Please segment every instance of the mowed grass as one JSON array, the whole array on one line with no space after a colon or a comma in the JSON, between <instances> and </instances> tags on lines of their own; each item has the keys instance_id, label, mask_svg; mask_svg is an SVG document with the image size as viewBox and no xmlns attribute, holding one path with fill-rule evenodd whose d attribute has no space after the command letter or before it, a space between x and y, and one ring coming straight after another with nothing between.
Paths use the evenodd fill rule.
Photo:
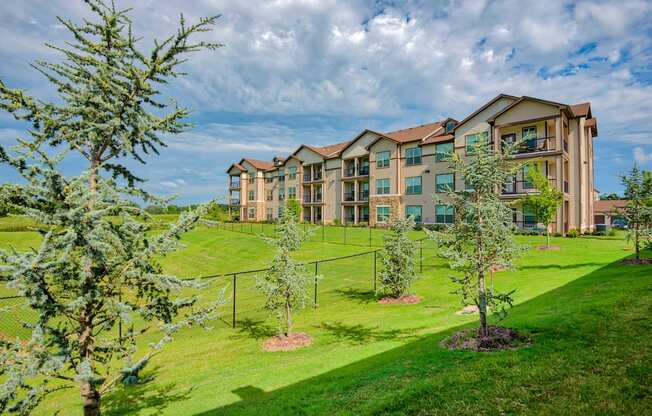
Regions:
<instances>
[{"instance_id":1,"label":"mowed grass","mask_svg":"<svg viewBox=\"0 0 652 416\"><path fill-rule=\"evenodd\" d=\"M650 322L647 317L652 310L652 267L620 266L618 260L631 254L621 238L552 239L562 250L545 252L532 250L519 262L519 270L496 274L496 290L516 288L516 306L504 324L532 334L535 343L528 349L487 354L451 352L438 347L441 339L461 326L471 324L477 317L455 315L461 307L446 269L427 242L424 248L424 273L413 289L426 299L417 306L378 306L373 297L373 267L371 254L319 265L318 307L298 315L296 330L310 333L315 341L311 347L290 353L264 353L259 344L274 332L274 323L260 309L261 298L254 290L252 275L238 278L236 330L219 321L211 331L185 330L153 360L146 373L155 377L152 382L119 390L104 400L105 414L279 414L467 414L534 413L543 414L646 413L650 408ZM183 238L186 248L162 260L166 270L185 276L225 273L264 266L272 254L269 246L256 236L230 231L201 228ZM297 256L308 261L365 252L370 248L309 241ZM80 402L77 390L50 396L40 409L40 413L79 414ZM225 286L230 300L231 278L215 281L206 297ZM542 244L542 237L520 237L525 244ZM225 319L230 322L232 303L224 307ZM148 336L142 343L156 339Z\"/></svg>"}]
</instances>

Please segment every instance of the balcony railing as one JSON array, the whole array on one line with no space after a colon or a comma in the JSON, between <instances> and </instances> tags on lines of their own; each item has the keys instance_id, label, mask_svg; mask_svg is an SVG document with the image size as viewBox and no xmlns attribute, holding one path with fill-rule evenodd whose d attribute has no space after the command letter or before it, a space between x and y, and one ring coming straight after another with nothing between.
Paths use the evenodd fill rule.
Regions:
<instances>
[{"instance_id":1,"label":"balcony railing","mask_svg":"<svg viewBox=\"0 0 652 416\"><path fill-rule=\"evenodd\" d=\"M230 201L230 205L240 205L240 199L236 198L231 198Z\"/></svg>"},{"instance_id":2,"label":"balcony railing","mask_svg":"<svg viewBox=\"0 0 652 416\"><path fill-rule=\"evenodd\" d=\"M369 199L369 192L368 190L366 191L361 191L359 194L359 201L368 201Z\"/></svg>"},{"instance_id":3,"label":"balcony railing","mask_svg":"<svg viewBox=\"0 0 652 416\"><path fill-rule=\"evenodd\" d=\"M505 195L511 195L527 193L536 192L537 190L534 183L530 181L524 180L512 180L507 182L503 185L502 194ZM556 180L553 178L548 178L549 183L554 187Z\"/></svg>"},{"instance_id":4,"label":"balcony railing","mask_svg":"<svg viewBox=\"0 0 652 416\"><path fill-rule=\"evenodd\" d=\"M350 202L355 201L355 192L345 192L344 195L344 201Z\"/></svg>"},{"instance_id":5,"label":"balcony railing","mask_svg":"<svg viewBox=\"0 0 652 416\"><path fill-rule=\"evenodd\" d=\"M345 167L344 172L344 176L347 177L354 177L355 175L356 170L354 166L349 166L351 167Z\"/></svg>"},{"instance_id":6,"label":"balcony railing","mask_svg":"<svg viewBox=\"0 0 652 416\"><path fill-rule=\"evenodd\" d=\"M514 220L512 221L518 228L531 230L540 228L539 225L536 220L532 219L526 219L524 220Z\"/></svg>"},{"instance_id":7,"label":"balcony railing","mask_svg":"<svg viewBox=\"0 0 652 416\"><path fill-rule=\"evenodd\" d=\"M361 176L365 176L369 175L369 166L360 166L358 170L358 175Z\"/></svg>"},{"instance_id":8,"label":"balcony railing","mask_svg":"<svg viewBox=\"0 0 652 416\"><path fill-rule=\"evenodd\" d=\"M524 140L515 147L514 152L516 154L523 154L556 150L556 138L552 137L544 138L528 139ZM507 144L503 142L503 148L507 146Z\"/></svg>"},{"instance_id":9,"label":"balcony railing","mask_svg":"<svg viewBox=\"0 0 652 416\"><path fill-rule=\"evenodd\" d=\"M314 181L318 181L322 179L323 176L321 171L318 171L314 173L314 177L313 179Z\"/></svg>"},{"instance_id":10,"label":"balcony railing","mask_svg":"<svg viewBox=\"0 0 652 416\"><path fill-rule=\"evenodd\" d=\"M317 203L322 202L322 194L318 193L316 194L315 194L313 198L313 202Z\"/></svg>"},{"instance_id":11,"label":"balcony railing","mask_svg":"<svg viewBox=\"0 0 652 416\"><path fill-rule=\"evenodd\" d=\"M345 223L354 223L355 221L355 220L354 216L345 216L344 219Z\"/></svg>"},{"instance_id":12,"label":"balcony railing","mask_svg":"<svg viewBox=\"0 0 652 416\"><path fill-rule=\"evenodd\" d=\"M240 182L231 182L229 186L231 190L232 189L240 189L241 185Z\"/></svg>"},{"instance_id":13,"label":"balcony railing","mask_svg":"<svg viewBox=\"0 0 652 416\"><path fill-rule=\"evenodd\" d=\"M303 177L303 181L306 182L310 182L312 180L311 175L309 172L308 173L304 173Z\"/></svg>"},{"instance_id":14,"label":"balcony railing","mask_svg":"<svg viewBox=\"0 0 652 416\"><path fill-rule=\"evenodd\" d=\"M309 195L304 195L303 198L303 202L306 203L310 203L311 201L311 196Z\"/></svg>"},{"instance_id":15,"label":"balcony railing","mask_svg":"<svg viewBox=\"0 0 652 416\"><path fill-rule=\"evenodd\" d=\"M369 215L367 214L365 215L361 215L359 219L359 221L364 222L369 222Z\"/></svg>"}]
</instances>

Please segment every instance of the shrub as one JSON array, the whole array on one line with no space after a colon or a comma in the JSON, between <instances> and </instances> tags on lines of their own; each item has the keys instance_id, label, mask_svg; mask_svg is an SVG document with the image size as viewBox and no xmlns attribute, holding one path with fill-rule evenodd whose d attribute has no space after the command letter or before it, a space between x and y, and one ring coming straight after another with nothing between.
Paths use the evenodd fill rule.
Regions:
<instances>
[{"instance_id":1,"label":"shrub","mask_svg":"<svg viewBox=\"0 0 652 416\"><path fill-rule=\"evenodd\" d=\"M576 229L571 229L567 232L566 236L569 238L576 238L580 236L582 234Z\"/></svg>"}]
</instances>

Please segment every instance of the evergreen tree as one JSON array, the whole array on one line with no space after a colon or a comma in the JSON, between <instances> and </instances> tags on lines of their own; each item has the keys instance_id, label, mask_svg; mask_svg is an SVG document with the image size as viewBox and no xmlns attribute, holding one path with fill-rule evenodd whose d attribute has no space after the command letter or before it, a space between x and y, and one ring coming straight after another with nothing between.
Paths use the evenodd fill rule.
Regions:
<instances>
[{"instance_id":1,"label":"evergreen tree","mask_svg":"<svg viewBox=\"0 0 652 416\"><path fill-rule=\"evenodd\" d=\"M274 314L278 321L279 335L288 336L292 333L293 325L293 315L307 306L311 300L308 292L311 276L302 263L298 262L292 258L292 253L299 249L309 235L301 232L296 216L289 210L285 210L279 220L275 238L265 238L277 250L271 262L270 267L263 278L257 279L256 287L265 295L265 303L264 308Z\"/></svg>"},{"instance_id":2,"label":"evergreen tree","mask_svg":"<svg viewBox=\"0 0 652 416\"><path fill-rule=\"evenodd\" d=\"M384 248L380 252L383 268L380 274L380 291L393 298L398 298L407 294L411 285L417 277L415 269L417 242L408 238L408 233L414 229L415 223L413 217L409 217L404 219L393 219L390 223L389 233L384 236Z\"/></svg>"},{"instance_id":3,"label":"evergreen tree","mask_svg":"<svg viewBox=\"0 0 652 416\"><path fill-rule=\"evenodd\" d=\"M628 223L628 228L627 239L634 242L636 260L640 260L641 243L643 238L649 237L651 233L652 215L652 176L643 172L635 165L630 173L622 177L622 182L625 187L625 197L628 201L625 207L619 211L624 216Z\"/></svg>"},{"instance_id":4,"label":"evergreen tree","mask_svg":"<svg viewBox=\"0 0 652 416\"><path fill-rule=\"evenodd\" d=\"M195 297L179 294L185 288L200 288L198 282L182 280L164 273L155 258L176 249L178 237L197 223L206 208L185 212L165 231L156 235L148 234L150 216L131 201L135 198L159 205L166 203L137 187L140 180L125 164L129 159L144 163L144 158L165 145L163 136L185 131L190 126L183 121L190 111L159 100L158 87L183 74L178 68L188 54L221 45L203 42L190 42L193 35L210 30L217 18L213 16L188 26L182 17L176 34L154 45L147 53L139 51L127 10L119 10L98 0L84 0L95 17L80 24L59 18L75 39L65 47L47 46L63 55L62 63L37 62L34 66L57 88L60 99L55 103L44 102L0 82L0 107L30 125L28 138L19 140L17 151L11 153L0 147L0 162L16 168L27 184L21 187L27 201L40 201L24 207L23 213L46 227L39 250L22 253L10 250L0 250L0 278L19 293L39 315L28 346L4 342L0 346L0 411L30 412L50 390L78 385L85 415L99 415L102 396L118 383L133 380L148 361L181 327L203 323L214 316L214 302L198 308ZM68 156L85 158L88 167L77 177L64 176L57 166ZM148 347L137 343L137 336L149 328L160 332L160 341ZM119 321L128 327L120 338L117 328ZM136 329L134 321L145 323L142 329Z\"/></svg>"},{"instance_id":5,"label":"evergreen tree","mask_svg":"<svg viewBox=\"0 0 652 416\"><path fill-rule=\"evenodd\" d=\"M485 144L478 144L474 149L473 156L468 158L468 163L457 155L453 155L453 163L456 174L464 179L467 189L458 191L448 191L448 198L455 211L454 223L442 231L426 231L440 246L440 255L448 260L450 268L460 273L462 277L451 277L460 286L456 293L461 294L464 305L475 304L479 311L482 336L488 336L488 326L487 319L488 309L495 311L501 317L506 314L506 308L512 304L511 293L495 293L486 289L486 277L495 267L512 268L514 259L524 250L514 239L515 227L512 221L512 210L506 203L500 200L499 193L508 177L514 174L517 167L510 160L511 149L507 148L502 152L495 152Z\"/></svg>"},{"instance_id":6,"label":"evergreen tree","mask_svg":"<svg viewBox=\"0 0 652 416\"><path fill-rule=\"evenodd\" d=\"M523 208L529 210L534 216L538 222L544 224L546 228L546 247L550 247L550 225L554 220L559 206L563 199L563 193L551 186L548 179L540 171L536 166L532 166L528 171L529 180L533 183L538 193L528 194L522 199Z\"/></svg>"}]
</instances>

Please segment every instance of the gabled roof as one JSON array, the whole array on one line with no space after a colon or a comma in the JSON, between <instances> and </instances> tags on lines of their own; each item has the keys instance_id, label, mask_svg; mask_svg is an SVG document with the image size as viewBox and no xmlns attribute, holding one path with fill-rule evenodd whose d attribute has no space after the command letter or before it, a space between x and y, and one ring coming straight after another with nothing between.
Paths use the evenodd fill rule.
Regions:
<instances>
[{"instance_id":1,"label":"gabled roof","mask_svg":"<svg viewBox=\"0 0 652 416\"><path fill-rule=\"evenodd\" d=\"M334 157L338 155L351 141L348 141L319 147L310 145L303 144L293 152L292 156L296 155L302 148L306 148L318 154L326 159Z\"/></svg>"},{"instance_id":2,"label":"gabled roof","mask_svg":"<svg viewBox=\"0 0 652 416\"><path fill-rule=\"evenodd\" d=\"M514 100L518 100L520 98L518 97L506 94L500 94L495 97L466 117L455 126L455 129L464 124L471 119L489 107L497 101L501 99L506 98Z\"/></svg>"},{"instance_id":3,"label":"gabled roof","mask_svg":"<svg viewBox=\"0 0 652 416\"><path fill-rule=\"evenodd\" d=\"M582 103L576 104L569 106L571 110L571 111L575 117L582 117L591 118L591 111L590 102L586 102Z\"/></svg>"},{"instance_id":4,"label":"gabled roof","mask_svg":"<svg viewBox=\"0 0 652 416\"><path fill-rule=\"evenodd\" d=\"M241 171L242 172L246 171L246 170L243 166L238 163L233 163L235 164L230 165L228 169L227 168L226 173L229 173L233 167Z\"/></svg>"},{"instance_id":5,"label":"gabled roof","mask_svg":"<svg viewBox=\"0 0 652 416\"><path fill-rule=\"evenodd\" d=\"M243 158L239 163L241 166L243 162L247 162L250 164L255 168L259 170L266 170L273 167L273 163L268 161L264 161L255 159L247 158Z\"/></svg>"},{"instance_id":6,"label":"gabled roof","mask_svg":"<svg viewBox=\"0 0 652 416\"><path fill-rule=\"evenodd\" d=\"M572 114L568 105L556 102L541 99L534 97L526 96L522 96L515 101L492 116L487 119L487 122L491 123L497 119L501 115L505 113L523 102L528 101L532 101L542 103L548 105L558 107L561 111L566 111Z\"/></svg>"},{"instance_id":7,"label":"gabled roof","mask_svg":"<svg viewBox=\"0 0 652 416\"><path fill-rule=\"evenodd\" d=\"M415 141L423 140L442 128L444 121L439 121L431 123L385 133L384 136L393 140L399 143L405 143Z\"/></svg>"},{"instance_id":8,"label":"gabled roof","mask_svg":"<svg viewBox=\"0 0 652 416\"><path fill-rule=\"evenodd\" d=\"M585 127L587 127L591 128L592 137L594 137L598 136L597 123L597 119L595 118L590 118L585 121Z\"/></svg>"},{"instance_id":9,"label":"gabled roof","mask_svg":"<svg viewBox=\"0 0 652 416\"><path fill-rule=\"evenodd\" d=\"M358 134L358 135L348 142L348 144L343 147L340 151L340 153L342 153L352 145L359 139L366 134L369 133L375 134L382 137L385 137L384 134L373 130L368 129L364 129L363 131Z\"/></svg>"}]
</instances>

